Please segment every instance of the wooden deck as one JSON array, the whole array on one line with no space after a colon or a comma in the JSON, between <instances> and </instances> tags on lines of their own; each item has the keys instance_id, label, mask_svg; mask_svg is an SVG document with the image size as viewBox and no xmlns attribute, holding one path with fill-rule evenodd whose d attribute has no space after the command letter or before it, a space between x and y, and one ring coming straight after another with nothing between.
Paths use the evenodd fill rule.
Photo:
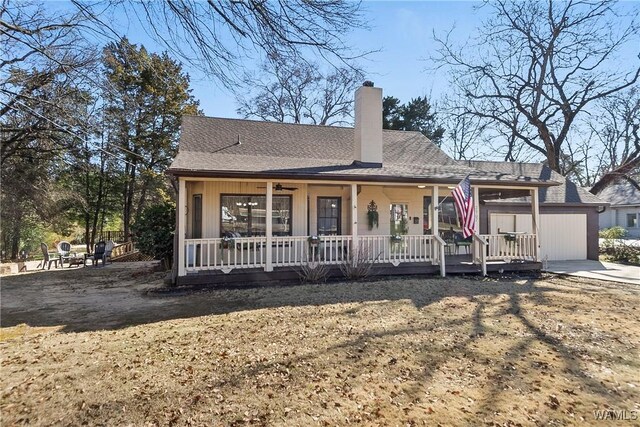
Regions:
<instances>
[{"instance_id":1,"label":"wooden deck","mask_svg":"<svg viewBox=\"0 0 640 427\"><path fill-rule=\"evenodd\" d=\"M299 269L295 267L278 267L272 272L265 272L262 268L248 269L237 269L225 274L221 271L217 270L202 271L178 277L178 286L207 286L231 288L236 287L250 287L262 284L272 283L293 284L301 282L298 273ZM439 266L428 263L404 263L397 266L390 264L375 264L369 277L413 276L438 275L440 270ZM446 274L481 274L481 266L471 263L471 255L448 255L446 259ZM487 273L494 273L528 271L538 271L542 269L542 262L509 262L489 261L487 265ZM330 265L328 279L340 279L343 275L338 265Z\"/></svg>"}]
</instances>

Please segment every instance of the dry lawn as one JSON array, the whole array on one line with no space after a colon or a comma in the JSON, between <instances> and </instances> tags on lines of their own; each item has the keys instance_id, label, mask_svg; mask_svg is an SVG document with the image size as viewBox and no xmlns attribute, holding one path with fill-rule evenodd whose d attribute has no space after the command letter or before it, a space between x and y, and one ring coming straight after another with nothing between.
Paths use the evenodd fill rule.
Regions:
<instances>
[{"instance_id":1,"label":"dry lawn","mask_svg":"<svg viewBox=\"0 0 640 427\"><path fill-rule=\"evenodd\" d=\"M3 329L5 341L0 344L2 355L2 425L14 425L366 425L595 425L594 410L626 410L629 418L640 411L640 289L631 285L602 283L550 276L534 280L487 280L458 278L400 279L363 283L343 283L200 292L172 297L140 295L134 278L130 285L141 307L148 303L163 321L132 319L128 328L107 315L105 330L88 314L85 319L88 331L74 333L40 319L30 324ZM199 308L190 313L189 303Z\"/></svg>"}]
</instances>

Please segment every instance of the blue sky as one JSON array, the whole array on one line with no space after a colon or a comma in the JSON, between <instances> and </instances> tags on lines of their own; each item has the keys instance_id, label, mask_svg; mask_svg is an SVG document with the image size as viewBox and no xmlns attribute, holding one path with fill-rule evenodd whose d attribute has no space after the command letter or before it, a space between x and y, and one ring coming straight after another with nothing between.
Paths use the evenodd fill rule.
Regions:
<instances>
[{"instance_id":1,"label":"blue sky","mask_svg":"<svg viewBox=\"0 0 640 427\"><path fill-rule=\"evenodd\" d=\"M413 97L432 94L435 99L447 89L446 75L442 72L436 72L426 69L430 66L425 60L434 49L433 32L441 34L456 26L456 40L460 41L472 34L475 27L479 25L485 10L476 11L474 6L479 6L480 2L451 1L447 2L405 2L396 1L392 2L363 2L363 15L370 29L366 30L359 30L347 35L346 43L361 51L376 51L360 62L367 73L367 78L374 81L377 86L383 88L385 95L393 95L404 102ZM200 100L203 111L207 116L230 117L238 117L236 110L237 106L233 96L206 75L184 63L184 68L191 75L193 92L196 98ZM150 51L161 51L162 47L156 44L145 32L139 22L135 19L129 19L121 29L133 43L144 44Z\"/></svg>"}]
</instances>

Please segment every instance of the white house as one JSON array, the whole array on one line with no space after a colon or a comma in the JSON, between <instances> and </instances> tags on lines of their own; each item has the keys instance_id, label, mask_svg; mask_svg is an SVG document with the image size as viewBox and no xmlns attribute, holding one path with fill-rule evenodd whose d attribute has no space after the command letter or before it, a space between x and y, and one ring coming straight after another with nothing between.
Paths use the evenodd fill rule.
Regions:
<instances>
[{"instance_id":1,"label":"white house","mask_svg":"<svg viewBox=\"0 0 640 427\"><path fill-rule=\"evenodd\" d=\"M598 193L598 197L611 204L608 210L600 214L599 219L599 223L600 229L608 228L618 226L625 228L628 233L628 237L640 238L640 191L627 180L622 179L616 181Z\"/></svg>"},{"instance_id":2,"label":"white house","mask_svg":"<svg viewBox=\"0 0 640 427\"><path fill-rule=\"evenodd\" d=\"M355 128L322 126L189 116L183 119L179 152L169 170L179 183L177 210L177 243L178 283L208 283L270 279L290 277L294 268L312 260L334 266L364 256L376 263L376 274L480 272L502 269L539 269L550 247L559 247L553 254L587 258L590 238L597 235L596 209L602 203L581 192L577 196L564 178L539 165L493 162L461 162L453 160L419 132L382 130L382 89L367 85L355 91ZM450 193L465 176L470 176L479 230L469 242L460 240L460 226ZM511 215L515 223L507 227L508 219L495 214ZM526 226L520 226L524 214ZM571 200L562 199L570 192ZM568 213L564 222L559 217Z\"/></svg>"}]
</instances>

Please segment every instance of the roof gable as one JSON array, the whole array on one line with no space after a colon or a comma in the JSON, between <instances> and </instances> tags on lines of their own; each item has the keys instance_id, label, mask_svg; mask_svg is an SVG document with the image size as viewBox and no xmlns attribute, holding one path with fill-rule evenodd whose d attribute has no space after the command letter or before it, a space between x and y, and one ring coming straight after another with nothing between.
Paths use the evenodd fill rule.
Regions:
<instances>
[{"instance_id":1,"label":"roof gable","mask_svg":"<svg viewBox=\"0 0 640 427\"><path fill-rule=\"evenodd\" d=\"M628 181L625 179L618 179L598 193L598 197L608 202L612 205L640 205L640 191Z\"/></svg>"}]
</instances>

